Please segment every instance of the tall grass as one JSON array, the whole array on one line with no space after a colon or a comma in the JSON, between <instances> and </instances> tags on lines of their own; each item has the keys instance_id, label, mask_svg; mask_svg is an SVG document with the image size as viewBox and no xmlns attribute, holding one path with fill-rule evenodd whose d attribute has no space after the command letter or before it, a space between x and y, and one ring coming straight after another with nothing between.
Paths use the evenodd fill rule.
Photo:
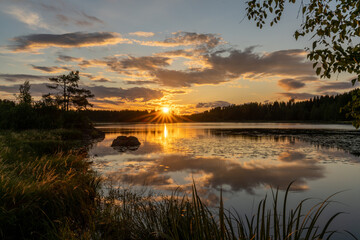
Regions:
<instances>
[{"instance_id":1,"label":"tall grass","mask_svg":"<svg viewBox=\"0 0 360 240\"><path fill-rule=\"evenodd\" d=\"M35 148L29 143L34 142L39 136L28 133L8 133L2 136L0 147L0 239L57 239L61 234L60 228L67 224L73 229L80 229L87 226L89 220L95 211L95 199L99 181L94 172L90 171L90 164L84 153L76 152L59 152L51 154L40 154L40 148ZM57 136L53 136L49 139L42 136L40 142L45 145L47 140L58 141ZM49 150L49 148L43 145L43 149Z\"/></svg>"},{"instance_id":2,"label":"tall grass","mask_svg":"<svg viewBox=\"0 0 360 240\"><path fill-rule=\"evenodd\" d=\"M174 239L178 240L185 239L213 239L280 240L338 239L337 231L332 228L332 223L342 212L335 213L325 221L320 219L330 202L331 197L313 205L310 209L304 209L304 204L310 199L304 199L293 209L288 209L287 204L291 183L280 200L279 197L279 190L273 191L271 204L269 206L267 197L260 201L257 208L257 214L253 216L243 216L235 211L229 211L224 208L222 196L220 196L220 205L217 210L209 209L200 198L194 184L190 198L185 195L181 197L176 193L169 197L163 196L160 200L155 196L149 195L143 196L127 190L111 190L107 197L98 200L98 214L94 228L94 234L93 239ZM352 239L357 239L354 235L348 234Z\"/></svg>"}]
</instances>

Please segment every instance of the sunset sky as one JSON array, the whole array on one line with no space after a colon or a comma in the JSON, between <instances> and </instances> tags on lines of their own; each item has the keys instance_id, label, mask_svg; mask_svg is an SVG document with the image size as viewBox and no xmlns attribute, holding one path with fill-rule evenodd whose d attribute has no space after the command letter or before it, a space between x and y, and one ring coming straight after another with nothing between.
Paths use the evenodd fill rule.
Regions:
<instances>
[{"instance_id":1,"label":"sunset sky","mask_svg":"<svg viewBox=\"0 0 360 240\"><path fill-rule=\"evenodd\" d=\"M0 0L0 99L14 99L19 87L25 80L29 80L31 85L31 93L35 100L40 99L41 95L49 92L45 85L49 77L67 73L72 70L79 70L81 75L81 85L89 89L96 95L91 101L96 109L158 109L164 106L170 107L171 111L183 114L203 111L212 107L251 102L273 102L277 100L306 99L315 95L343 93L352 89L350 81L351 75L336 75L331 79L319 79L312 68L312 63L307 61L304 48L311 45L308 37L295 41L293 33L301 23L301 15L297 18L299 5L291 5L278 26L258 29L254 22L249 22L245 17L245 1L239 0L88 0Z\"/></svg>"}]
</instances>

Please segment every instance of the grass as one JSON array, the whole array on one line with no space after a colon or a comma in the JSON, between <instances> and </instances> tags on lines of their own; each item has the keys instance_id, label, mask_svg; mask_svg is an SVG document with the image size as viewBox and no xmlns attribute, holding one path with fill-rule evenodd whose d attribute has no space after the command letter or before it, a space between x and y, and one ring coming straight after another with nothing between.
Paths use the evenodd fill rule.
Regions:
<instances>
[{"instance_id":1,"label":"grass","mask_svg":"<svg viewBox=\"0 0 360 240\"><path fill-rule=\"evenodd\" d=\"M323 215L331 201L331 197L313 205L310 209L304 209L308 199L299 202L295 208L289 209L287 205L291 183L283 195L277 190L272 192L270 200L266 197L258 203L256 216L247 216L224 208L221 192L219 208L208 208L201 199L194 184L191 195L182 195L177 190L170 196L161 196L141 193L127 189L110 188L107 194L101 193L99 178L91 171L90 164L86 157L86 151L71 151L77 144L76 136L81 136L77 133L64 130L46 132L28 131L19 133L5 132L0 135L0 239L164 239L237 239L260 240L337 239L337 232L333 230L333 222L341 213L335 213L323 222ZM69 147L64 152L58 149L65 146ZM358 239L349 233L348 238Z\"/></svg>"},{"instance_id":2,"label":"grass","mask_svg":"<svg viewBox=\"0 0 360 240\"><path fill-rule=\"evenodd\" d=\"M325 222L318 221L330 203L331 196L327 199L316 204L308 210L304 210L304 205L309 199L301 200L294 209L287 209L287 204L290 186L285 192L283 198L279 200L279 190L272 192L272 200L269 207L267 196L259 202L256 216L243 216L235 211L224 210L222 196L220 196L220 204L217 210L209 209L199 197L194 183L191 196L180 196L175 193L169 197L163 196L160 201L157 196L147 195L143 196L127 190L111 190L107 197L98 202L98 209L97 223L94 224L98 238L94 237L91 239L174 239L178 240L185 239L238 239L255 240L270 239L274 240L321 239L338 239L337 231L331 229L332 223L342 212L335 213ZM353 235L349 233L348 238L358 239Z\"/></svg>"},{"instance_id":3,"label":"grass","mask_svg":"<svg viewBox=\"0 0 360 240\"><path fill-rule=\"evenodd\" d=\"M79 152L59 152L51 154L40 154L41 149L47 151L58 149L54 144L46 146L48 142L60 143L59 135L53 133L36 135L32 132L8 133L1 136L0 165L0 239L59 239L59 226L71 223L76 229L85 226L95 210L94 202L99 181L95 174L90 169L90 163L85 159L86 155Z\"/></svg>"}]
</instances>

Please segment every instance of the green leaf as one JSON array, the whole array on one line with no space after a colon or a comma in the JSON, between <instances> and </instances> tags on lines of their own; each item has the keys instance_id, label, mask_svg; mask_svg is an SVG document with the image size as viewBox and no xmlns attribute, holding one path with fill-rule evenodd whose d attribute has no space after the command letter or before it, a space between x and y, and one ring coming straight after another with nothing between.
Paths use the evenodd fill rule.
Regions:
<instances>
[{"instance_id":1,"label":"green leaf","mask_svg":"<svg viewBox=\"0 0 360 240\"><path fill-rule=\"evenodd\" d=\"M321 71L321 67L318 67L316 70L316 74L319 75L320 75Z\"/></svg>"},{"instance_id":2,"label":"green leaf","mask_svg":"<svg viewBox=\"0 0 360 240\"><path fill-rule=\"evenodd\" d=\"M312 45L313 49L315 49L317 45L317 41L314 41Z\"/></svg>"}]
</instances>

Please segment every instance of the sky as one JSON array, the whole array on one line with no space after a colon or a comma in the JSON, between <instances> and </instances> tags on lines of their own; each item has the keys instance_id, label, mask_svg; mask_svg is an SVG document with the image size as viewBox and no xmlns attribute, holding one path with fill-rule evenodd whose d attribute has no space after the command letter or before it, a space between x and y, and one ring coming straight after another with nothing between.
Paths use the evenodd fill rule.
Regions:
<instances>
[{"instance_id":1,"label":"sky","mask_svg":"<svg viewBox=\"0 0 360 240\"><path fill-rule=\"evenodd\" d=\"M258 29L255 23L247 20L245 11L246 3L241 0L95 0L0 0L0 99L15 100L21 84L28 80L31 85L31 93L35 101L50 91L46 86L49 78L79 70L81 79L80 84L94 93L95 97L90 101L96 109L120 110L124 109L157 110L163 107L169 107L173 113L186 114L203 111L213 107L252 102L269 102L307 99L314 96L347 92L353 88L350 82L352 76L348 74L336 75L329 79L319 79L306 57L305 47L311 46L310 36L296 41L292 35L300 25L303 19L298 15L299 5L287 5L288 8L279 24L272 27L266 26L262 29Z\"/></svg>"}]
</instances>

